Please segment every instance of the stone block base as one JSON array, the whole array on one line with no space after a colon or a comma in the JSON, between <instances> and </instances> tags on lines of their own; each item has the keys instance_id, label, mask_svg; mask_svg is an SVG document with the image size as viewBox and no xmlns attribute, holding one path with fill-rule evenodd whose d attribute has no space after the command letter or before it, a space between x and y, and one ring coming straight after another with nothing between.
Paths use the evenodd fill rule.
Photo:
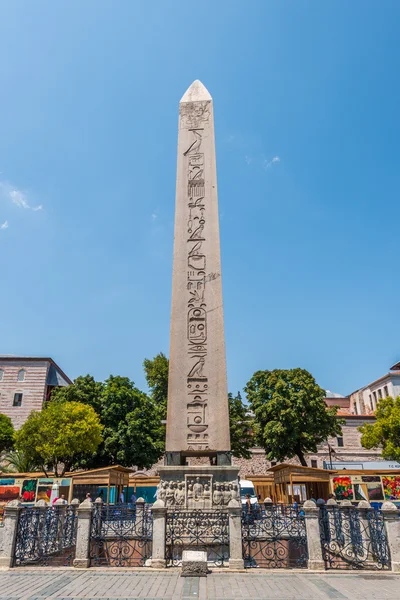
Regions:
<instances>
[{"instance_id":1,"label":"stone block base","mask_svg":"<svg viewBox=\"0 0 400 600\"><path fill-rule=\"evenodd\" d=\"M392 571L395 572L400 573L400 562L392 562Z\"/></svg>"},{"instance_id":2,"label":"stone block base","mask_svg":"<svg viewBox=\"0 0 400 600\"><path fill-rule=\"evenodd\" d=\"M73 563L73 567L78 568L89 568L90 564L90 559L74 559Z\"/></svg>"},{"instance_id":3,"label":"stone block base","mask_svg":"<svg viewBox=\"0 0 400 600\"><path fill-rule=\"evenodd\" d=\"M229 559L229 569L244 569L244 563L243 559Z\"/></svg>"},{"instance_id":4,"label":"stone block base","mask_svg":"<svg viewBox=\"0 0 400 600\"><path fill-rule=\"evenodd\" d=\"M166 568L166 560L164 559L152 559L151 562L150 567L152 568L159 569Z\"/></svg>"},{"instance_id":5,"label":"stone block base","mask_svg":"<svg viewBox=\"0 0 400 600\"><path fill-rule=\"evenodd\" d=\"M206 577L208 569L207 562L203 561L183 561L182 566L181 577Z\"/></svg>"},{"instance_id":6,"label":"stone block base","mask_svg":"<svg viewBox=\"0 0 400 600\"><path fill-rule=\"evenodd\" d=\"M11 567L11 558L9 557L0 557L0 568L7 568Z\"/></svg>"},{"instance_id":7,"label":"stone block base","mask_svg":"<svg viewBox=\"0 0 400 600\"><path fill-rule=\"evenodd\" d=\"M308 563L308 569L311 570L324 571L325 569L325 565L324 561L314 560L309 560Z\"/></svg>"}]
</instances>

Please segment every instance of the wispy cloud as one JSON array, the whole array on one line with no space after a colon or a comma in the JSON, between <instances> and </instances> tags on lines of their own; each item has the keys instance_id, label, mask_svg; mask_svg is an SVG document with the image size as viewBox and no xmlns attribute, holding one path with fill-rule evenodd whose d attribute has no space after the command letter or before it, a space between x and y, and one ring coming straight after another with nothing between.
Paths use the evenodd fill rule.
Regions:
<instances>
[{"instance_id":1,"label":"wispy cloud","mask_svg":"<svg viewBox=\"0 0 400 600\"><path fill-rule=\"evenodd\" d=\"M28 200L28 197L26 193L16 187L5 181L0 181L0 198L4 199L9 200L16 206L23 209L29 209L35 211L42 210L43 206L42 204L34 206L31 206Z\"/></svg>"},{"instance_id":2,"label":"wispy cloud","mask_svg":"<svg viewBox=\"0 0 400 600\"><path fill-rule=\"evenodd\" d=\"M246 155L245 157L245 161L247 165L250 165L253 160L251 156Z\"/></svg>"},{"instance_id":3,"label":"wispy cloud","mask_svg":"<svg viewBox=\"0 0 400 600\"><path fill-rule=\"evenodd\" d=\"M154 210L151 215L151 220L154 221L158 218L158 211L156 210Z\"/></svg>"},{"instance_id":4,"label":"wispy cloud","mask_svg":"<svg viewBox=\"0 0 400 600\"><path fill-rule=\"evenodd\" d=\"M29 209L30 207L26 199L26 195L22 192L21 191L16 189L12 189L9 193L9 195L13 203L20 208Z\"/></svg>"},{"instance_id":5,"label":"wispy cloud","mask_svg":"<svg viewBox=\"0 0 400 600\"><path fill-rule=\"evenodd\" d=\"M6 221L5 221L1 224L0 229L3 230L7 229L9 226L7 219Z\"/></svg>"},{"instance_id":6,"label":"wispy cloud","mask_svg":"<svg viewBox=\"0 0 400 600\"><path fill-rule=\"evenodd\" d=\"M278 156L274 156L272 159L268 160L268 159L264 161L264 168L267 169L271 167L272 165L280 162L280 157Z\"/></svg>"}]
</instances>

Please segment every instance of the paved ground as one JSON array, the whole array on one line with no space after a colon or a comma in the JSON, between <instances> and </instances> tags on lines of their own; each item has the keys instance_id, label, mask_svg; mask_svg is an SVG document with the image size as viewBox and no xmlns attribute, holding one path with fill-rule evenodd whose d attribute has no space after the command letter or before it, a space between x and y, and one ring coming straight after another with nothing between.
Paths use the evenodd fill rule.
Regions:
<instances>
[{"instance_id":1,"label":"paved ground","mask_svg":"<svg viewBox=\"0 0 400 600\"><path fill-rule=\"evenodd\" d=\"M158 571L150 572L142 570L94 569L81 571L69 569L58 569L48 570L43 568L19 569L0 571L0 600L91 600L108 599L131 600L141 599L152 600L264 600L268 599L275 600L357 600L361 599L398 600L400 595L400 576L389 573L310 573L301 573L292 571L278 572L213 573L206 578L181 578L178 571Z\"/></svg>"}]
</instances>

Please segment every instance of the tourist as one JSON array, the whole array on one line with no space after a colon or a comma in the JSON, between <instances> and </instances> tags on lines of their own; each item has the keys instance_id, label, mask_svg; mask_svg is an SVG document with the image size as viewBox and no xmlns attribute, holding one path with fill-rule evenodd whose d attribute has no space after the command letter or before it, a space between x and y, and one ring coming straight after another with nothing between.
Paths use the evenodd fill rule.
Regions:
<instances>
[{"instance_id":1,"label":"tourist","mask_svg":"<svg viewBox=\"0 0 400 600\"><path fill-rule=\"evenodd\" d=\"M93 502L92 497L91 499L91 495L92 494L88 493L86 495L86 500L90 500L88 501Z\"/></svg>"},{"instance_id":2,"label":"tourist","mask_svg":"<svg viewBox=\"0 0 400 600\"><path fill-rule=\"evenodd\" d=\"M124 502L124 492L122 489L119 496L119 502L123 504Z\"/></svg>"}]
</instances>

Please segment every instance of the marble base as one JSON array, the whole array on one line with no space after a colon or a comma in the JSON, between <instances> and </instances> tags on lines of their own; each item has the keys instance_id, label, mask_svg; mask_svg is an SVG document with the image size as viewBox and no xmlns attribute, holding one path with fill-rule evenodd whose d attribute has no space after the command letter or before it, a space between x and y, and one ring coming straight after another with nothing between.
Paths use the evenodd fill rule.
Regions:
<instances>
[{"instance_id":1,"label":"marble base","mask_svg":"<svg viewBox=\"0 0 400 600\"><path fill-rule=\"evenodd\" d=\"M198 465L194 466L175 466L159 466L160 484L157 498L163 501L168 508L195 510L207 510L227 507L231 499L240 500L240 492L238 480L239 467L229 466Z\"/></svg>"}]
</instances>

